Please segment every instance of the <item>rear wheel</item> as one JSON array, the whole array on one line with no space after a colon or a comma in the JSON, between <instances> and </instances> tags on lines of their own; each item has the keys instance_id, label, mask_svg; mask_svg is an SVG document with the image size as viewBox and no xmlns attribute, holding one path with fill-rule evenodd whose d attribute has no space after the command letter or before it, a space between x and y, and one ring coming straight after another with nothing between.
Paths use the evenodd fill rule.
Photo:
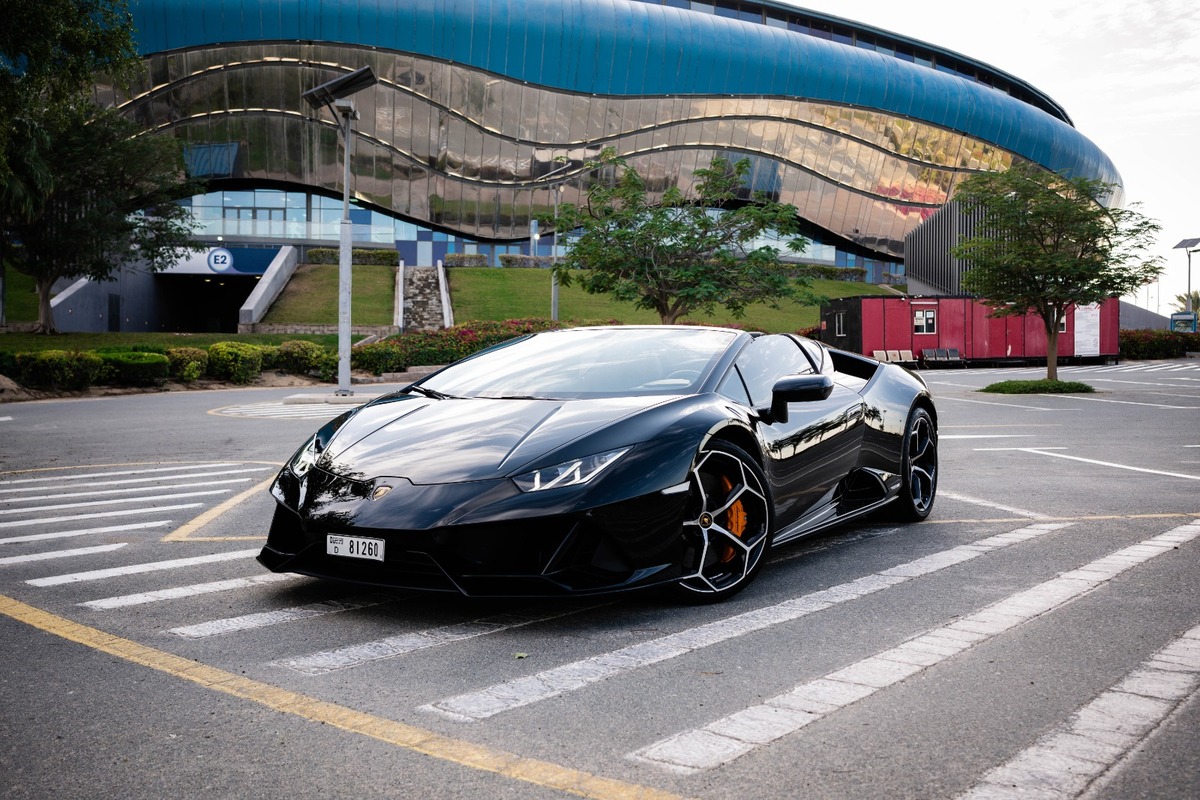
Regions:
<instances>
[{"instance_id":1,"label":"rear wheel","mask_svg":"<svg viewBox=\"0 0 1200 800\"><path fill-rule=\"evenodd\" d=\"M902 461L902 485L900 494L892 505L895 510L894 514L899 520L912 522L925 520L931 512L936 494L938 461L937 446L937 433L931 416L925 408L917 407L911 411L906 425Z\"/></svg>"},{"instance_id":2,"label":"rear wheel","mask_svg":"<svg viewBox=\"0 0 1200 800\"><path fill-rule=\"evenodd\" d=\"M689 502L683 523L683 534L686 543L685 576L675 585L678 592L692 602L714 602L728 598L745 588L760 569L771 543L773 520L772 508L763 472L756 462L743 450L729 443L718 441L699 453L690 476Z\"/></svg>"}]
</instances>

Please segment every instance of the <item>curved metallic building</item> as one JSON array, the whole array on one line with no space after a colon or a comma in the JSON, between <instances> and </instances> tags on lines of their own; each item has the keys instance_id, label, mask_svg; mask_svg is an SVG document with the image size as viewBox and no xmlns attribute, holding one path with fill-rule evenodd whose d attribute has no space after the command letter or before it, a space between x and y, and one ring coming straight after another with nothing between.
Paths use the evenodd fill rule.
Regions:
<instances>
[{"instance_id":1,"label":"curved metallic building","mask_svg":"<svg viewBox=\"0 0 1200 800\"><path fill-rule=\"evenodd\" d=\"M532 214L551 210L556 202L579 202L592 179L583 164L610 146L644 174L652 190L689 185L693 172L718 154L752 158L749 186L796 206L815 240L862 259L893 263L902 256L904 235L953 195L956 184L973 171L1006 168L1015 159L1027 159L1050 169L1120 182L1110 159L1074 128L1065 112L1036 88L967 57L873 28L777 3L596 0L136 0L131 4L140 48L148 62L147 81L128 95L107 96L148 129L184 139L192 169L242 199L220 207L225 222L255 188L281 189L262 211L283 235L296 235L289 222L313 222L330 213L312 195L340 196L342 168L335 123L303 103L302 91L368 64L380 82L353 97L358 110L351 191L359 206L405 220L406 230L462 250L527 240Z\"/></svg>"}]
</instances>

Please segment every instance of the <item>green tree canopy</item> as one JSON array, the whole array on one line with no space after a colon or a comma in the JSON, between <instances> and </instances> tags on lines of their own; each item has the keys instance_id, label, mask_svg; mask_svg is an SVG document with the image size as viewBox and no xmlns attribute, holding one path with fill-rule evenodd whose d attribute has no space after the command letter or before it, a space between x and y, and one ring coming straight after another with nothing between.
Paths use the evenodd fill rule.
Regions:
<instances>
[{"instance_id":1,"label":"green tree canopy","mask_svg":"<svg viewBox=\"0 0 1200 800\"><path fill-rule=\"evenodd\" d=\"M5 271L10 227L37 214L53 185L46 161L47 135L40 125L49 108L92 92L98 73L105 73L118 81L140 65L132 33L132 21L125 0L0 0L0 234L0 325L5 321Z\"/></svg>"},{"instance_id":2,"label":"green tree canopy","mask_svg":"<svg viewBox=\"0 0 1200 800\"><path fill-rule=\"evenodd\" d=\"M182 153L177 139L140 135L136 126L111 109L102 109L87 100L66 103L47 112L42 126L48 137L46 160L53 186L37 213L13 225L6 231L18 245L9 248L10 263L18 270L34 278L39 296L39 331L49 333L55 330L50 304L50 290L59 278L86 277L101 280L109 279L123 266L133 264L152 271L164 269L190 250L201 249L191 238L191 211L173 201L199 192L202 187L184 177Z\"/></svg>"},{"instance_id":3,"label":"green tree canopy","mask_svg":"<svg viewBox=\"0 0 1200 800\"><path fill-rule=\"evenodd\" d=\"M776 303L780 298L797 297L815 301L803 280L791 278L781 264L777 248L754 243L768 233L790 238L787 245L792 252L801 253L807 243L799 237L796 207L774 202L759 193L748 203L738 202L738 192L751 166L747 159L734 163L715 157L708 168L697 170L694 195L687 196L675 185L667 189L659 202L651 202L644 181L638 172L607 150L590 166L597 170L616 169L616 181L593 184L583 205L564 204L556 219L547 215L540 219L565 231L580 231L565 257L554 266L557 279L565 285L572 280L571 269L580 269L578 281L588 293L604 293L658 313L663 324L671 324L694 311L708 312L721 305L738 317L754 302Z\"/></svg>"},{"instance_id":4,"label":"green tree canopy","mask_svg":"<svg viewBox=\"0 0 1200 800\"><path fill-rule=\"evenodd\" d=\"M1189 294L1185 293L1175 296L1175 305L1177 311L1182 312L1189 310ZM1190 294L1190 310L1200 310L1200 290L1193 290Z\"/></svg>"},{"instance_id":5,"label":"green tree canopy","mask_svg":"<svg viewBox=\"0 0 1200 800\"><path fill-rule=\"evenodd\" d=\"M1100 180L1067 177L1020 162L1007 171L979 173L962 182L955 197L968 213L979 212L977 229L952 249L953 256L968 261L970 268L963 278L963 287L991 306L994 317L1034 313L1043 320L1048 341L1047 378L1057 380L1058 329L1071 305L1085 305L1128 294L1154 278L1162 271L1161 260L1144 254L1160 227L1155 221L1142 215L1135 204L1128 208L1107 208L1104 203L1116 187Z\"/></svg>"}]
</instances>

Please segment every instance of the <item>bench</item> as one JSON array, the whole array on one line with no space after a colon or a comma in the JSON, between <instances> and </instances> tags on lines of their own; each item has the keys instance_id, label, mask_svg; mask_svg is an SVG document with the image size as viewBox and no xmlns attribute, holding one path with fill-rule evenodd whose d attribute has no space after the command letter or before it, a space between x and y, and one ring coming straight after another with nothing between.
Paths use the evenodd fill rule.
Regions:
<instances>
[{"instance_id":1,"label":"bench","mask_svg":"<svg viewBox=\"0 0 1200 800\"><path fill-rule=\"evenodd\" d=\"M941 349L940 347L935 349L922 349L922 361L925 366L957 366L966 367L966 361L963 359L959 350L954 348Z\"/></svg>"},{"instance_id":2,"label":"bench","mask_svg":"<svg viewBox=\"0 0 1200 800\"><path fill-rule=\"evenodd\" d=\"M886 363L891 363L914 368L918 367L918 362L911 350L872 350L872 357L881 362Z\"/></svg>"}]
</instances>

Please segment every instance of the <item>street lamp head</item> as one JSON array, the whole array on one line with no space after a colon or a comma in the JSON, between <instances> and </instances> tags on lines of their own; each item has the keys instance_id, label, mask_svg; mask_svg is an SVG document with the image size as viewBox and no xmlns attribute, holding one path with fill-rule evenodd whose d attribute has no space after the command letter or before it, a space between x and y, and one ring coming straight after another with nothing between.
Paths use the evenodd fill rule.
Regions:
<instances>
[{"instance_id":1,"label":"street lamp head","mask_svg":"<svg viewBox=\"0 0 1200 800\"><path fill-rule=\"evenodd\" d=\"M302 97L311 107L318 108L325 106L335 106L335 102L374 85L378 80L370 66L366 66L317 86L303 93Z\"/></svg>"}]
</instances>

